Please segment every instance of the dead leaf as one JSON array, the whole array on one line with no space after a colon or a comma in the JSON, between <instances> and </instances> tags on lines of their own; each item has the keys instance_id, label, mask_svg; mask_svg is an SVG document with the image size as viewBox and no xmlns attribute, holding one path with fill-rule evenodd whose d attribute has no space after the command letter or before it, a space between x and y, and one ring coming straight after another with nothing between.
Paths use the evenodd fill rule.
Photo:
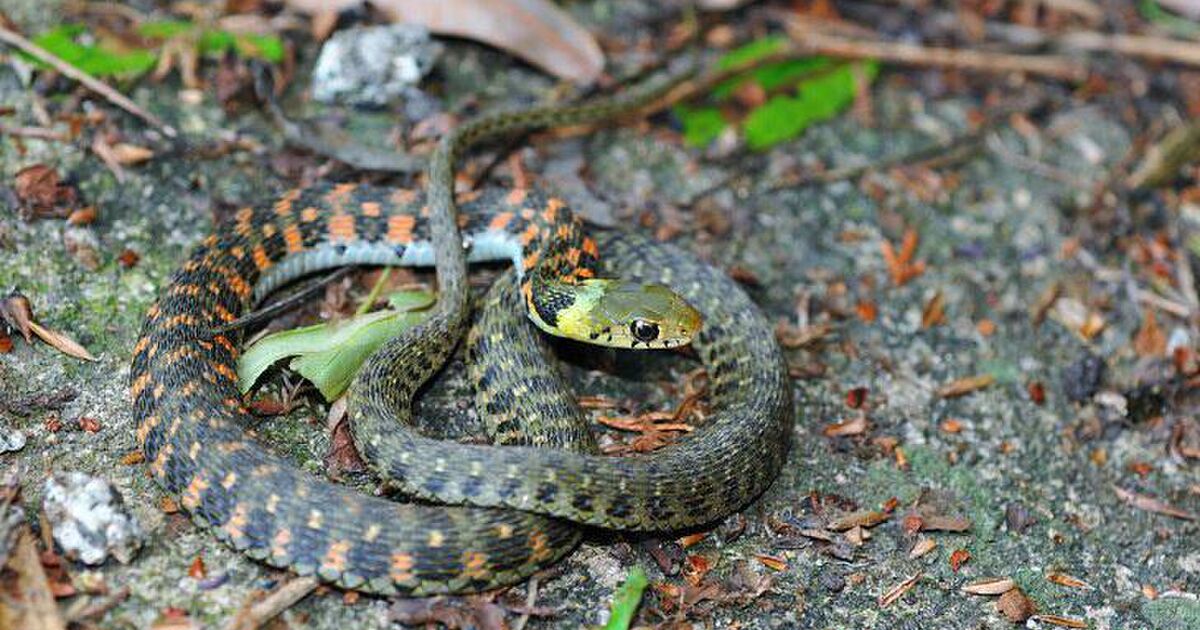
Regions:
<instances>
[{"instance_id":1,"label":"dead leaf","mask_svg":"<svg viewBox=\"0 0 1200 630\"><path fill-rule=\"evenodd\" d=\"M45 342L63 353L76 358L89 361L98 361L88 350L63 333L46 328L35 322L31 322L30 327L34 334L40 338Z\"/></svg>"},{"instance_id":2,"label":"dead leaf","mask_svg":"<svg viewBox=\"0 0 1200 630\"><path fill-rule=\"evenodd\" d=\"M604 69L604 55L594 37L565 12L546 0L444 0L437 2L422 0L373 0L372 5L393 20L424 26L434 33L466 38L486 43L505 50L536 66L561 78L585 85L593 83ZM332 13L360 5L362 0L288 0L287 4L302 12L318 14Z\"/></svg>"},{"instance_id":3,"label":"dead leaf","mask_svg":"<svg viewBox=\"0 0 1200 630\"><path fill-rule=\"evenodd\" d=\"M1047 580L1053 583L1073 588L1091 589L1092 588L1089 584L1078 578L1066 574L1054 572L1047 575Z\"/></svg>"},{"instance_id":4,"label":"dead leaf","mask_svg":"<svg viewBox=\"0 0 1200 630\"><path fill-rule=\"evenodd\" d=\"M942 292L939 288L924 306L921 319L921 327L927 329L945 322L945 300Z\"/></svg>"},{"instance_id":5,"label":"dead leaf","mask_svg":"<svg viewBox=\"0 0 1200 630\"><path fill-rule=\"evenodd\" d=\"M990 577L970 583L962 587L962 592L977 595L999 595L1007 592L1015 588L1015 581L1008 577Z\"/></svg>"},{"instance_id":6,"label":"dead leaf","mask_svg":"<svg viewBox=\"0 0 1200 630\"><path fill-rule=\"evenodd\" d=\"M936 548L937 544L935 540L925 537L921 537L914 545L910 551L908 557L911 559L915 559L925 555Z\"/></svg>"},{"instance_id":7,"label":"dead leaf","mask_svg":"<svg viewBox=\"0 0 1200 630\"><path fill-rule=\"evenodd\" d=\"M78 226L91 224L97 219L97 212L95 206L87 206L73 211L67 216L66 221L68 224Z\"/></svg>"},{"instance_id":8,"label":"dead leaf","mask_svg":"<svg viewBox=\"0 0 1200 630\"><path fill-rule=\"evenodd\" d=\"M1012 623L1023 623L1036 613L1036 605L1018 588L1013 588L1003 594L996 603L996 609Z\"/></svg>"},{"instance_id":9,"label":"dead leaf","mask_svg":"<svg viewBox=\"0 0 1200 630\"><path fill-rule=\"evenodd\" d=\"M943 398L953 398L962 396L987 387L993 383L995 379L991 374L982 374L973 376L961 378L951 382L945 385L938 390L938 395Z\"/></svg>"},{"instance_id":10,"label":"dead leaf","mask_svg":"<svg viewBox=\"0 0 1200 630\"><path fill-rule=\"evenodd\" d=\"M910 228L905 231L899 253L895 252L893 245L885 239L881 243L881 252L894 285L901 286L924 273L925 265L923 261L913 261L919 239L917 232Z\"/></svg>"},{"instance_id":11,"label":"dead leaf","mask_svg":"<svg viewBox=\"0 0 1200 630\"><path fill-rule=\"evenodd\" d=\"M952 517L935 514L922 516L922 525L921 529L924 531L937 531L960 532L969 530L972 524L970 520L964 517Z\"/></svg>"},{"instance_id":12,"label":"dead leaf","mask_svg":"<svg viewBox=\"0 0 1200 630\"><path fill-rule=\"evenodd\" d=\"M32 341L32 333L31 324L33 320L32 309L27 297L18 292L13 291L0 302L0 319L4 320L8 326L20 332L27 343Z\"/></svg>"},{"instance_id":13,"label":"dead leaf","mask_svg":"<svg viewBox=\"0 0 1200 630\"><path fill-rule=\"evenodd\" d=\"M112 156L119 164L126 165L130 165L139 164L149 160L154 156L154 152L147 148L127 143L118 143L111 146Z\"/></svg>"},{"instance_id":14,"label":"dead leaf","mask_svg":"<svg viewBox=\"0 0 1200 630\"><path fill-rule=\"evenodd\" d=\"M787 562L781 557L764 554L755 554L755 558L763 565L775 571L785 571L787 568Z\"/></svg>"},{"instance_id":15,"label":"dead leaf","mask_svg":"<svg viewBox=\"0 0 1200 630\"><path fill-rule=\"evenodd\" d=\"M440 624L450 628L478 628L482 630L499 630L506 627L504 610L500 606L476 595L475 597L455 598L433 597L396 600L389 608L387 614L388 620L407 625L431 625Z\"/></svg>"},{"instance_id":16,"label":"dead leaf","mask_svg":"<svg viewBox=\"0 0 1200 630\"><path fill-rule=\"evenodd\" d=\"M868 422L865 416L859 416L850 420L827 425L823 428L822 432L825 437L840 437L858 435L865 433L868 427Z\"/></svg>"},{"instance_id":17,"label":"dead leaf","mask_svg":"<svg viewBox=\"0 0 1200 630\"><path fill-rule=\"evenodd\" d=\"M80 429L88 433L94 434L99 432L102 427L101 423L95 418L87 416L81 416L78 421Z\"/></svg>"},{"instance_id":18,"label":"dead leaf","mask_svg":"<svg viewBox=\"0 0 1200 630\"><path fill-rule=\"evenodd\" d=\"M902 597L914 587L923 574L918 572L891 589L879 597L878 604L880 608L886 607L893 603Z\"/></svg>"},{"instance_id":19,"label":"dead leaf","mask_svg":"<svg viewBox=\"0 0 1200 630\"><path fill-rule=\"evenodd\" d=\"M28 215L36 217L57 216L65 216L69 208L76 200L77 195L75 189L71 186L63 184L57 170L45 164L35 164L18 171L13 178L13 190Z\"/></svg>"},{"instance_id":20,"label":"dead leaf","mask_svg":"<svg viewBox=\"0 0 1200 630\"><path fill-rule=\"evenodd\" d=\"M825 528L834 531L844 531L856 527L863 527L870 528L888 520L891 516L887 513L870 510L860 510L842 516L830 522Z\"/></svg>"},{"instance_id":21,"label":"dead leaf","mask_svg":"<svg viewBox=\"0 0 1200 630\"><path fill-rule=\"evenodd\" d=\"M1113 488L1118 497L1123 501L1138 509L1190 521L1194 521L1198 519L1196 515L1170 505L1158 499L1129 491L1114 485Z\"/></svg>"},{"instance_id":22,"label":"dead leaf","mask_svg":"<svg viewBox=\"0 0 1200 630\"><path fill-rule=\"evenodd\" d=\"M957 572L966 562L968 562L971 556L970 552L960 547L952 552L949 558L949 563L953 572Z\"/></svg>"},{"instance_id":23,"label":"dead leaf","mask_svg":"<svg viewBox=\"0 0 1200 630\"><path fill-rule=\"evenodd\" d=\"M791 349L809 346L829 336L834 330L832 325L824 323L800 327L794 326L781 320L776 326L775 330L776 338L783 347Z\"/></svg>"},{"instance_id":24,"label":"dead leaf","mask_svg":"<svg viewBox=\"0 0 1200 630\"><path fill-rule=\"evenodd\" d=\"M1167 340L1165 334L1159 326L1153 309L1147 307L1144 311L1143 321L1133 340L1134 351L1141 357L1148 357L1161 356L1165 353Z\"/></svg>"},{"instance_id":25,"label":"dead leaf","mask_svg":"<svg viewBox=\"0 0 1200 630\"><path fill-rule=\"evenodd\" d=\"M1056 615L1040 614L1036 614L1031 617L1034 621L1063 627L1084 629L1088 628L1086 621L1074 618Z\"/></svg>"},{"instance_id":26,"label":"dead leaf","mask_svg":"<svg viewBox=\"0 0 1200 630\"><path fill-rule=\"evenodd\" d=\"M15 572L16 576L11 587L15 592L16 598L0 597L0 628L20 628L28 630L65 630L66 625L61 617L46 574L41 563L34 539L25 531L18 536L16 545L9 559L8 568Z\"/></svg>"}]
</instances>

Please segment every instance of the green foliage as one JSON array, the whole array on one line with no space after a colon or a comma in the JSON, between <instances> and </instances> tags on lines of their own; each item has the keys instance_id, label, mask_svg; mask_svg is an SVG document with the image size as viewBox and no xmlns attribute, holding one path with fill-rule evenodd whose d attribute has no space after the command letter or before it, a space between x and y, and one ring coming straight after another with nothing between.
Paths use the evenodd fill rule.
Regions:
<instances>
[{"instance_id":1,"label":"green foliage","mask_svg":"<svg viewBox=\"0 0 1200 630\"><path fill-rule=\"evenodd\" d=\"M238 367L240 387L243 393L249 390L266 370L282 358L295 357L288 366L313 383L328 401L334 400L345 391L365 359L389 339L418 323L424 316L423 310L433 304L433 296L425 292L400 292L389 301L393 309L358 315L343 321L319 324L270 334L250 346L240 358Z\"/></svg>"},{"instance_id":2,"label":"green foliage","mask_svg":"<svg viewBox=\"0 0 1200 630\"><path fill-rule=\"evenodd\" d=\"M770 94L795 85L795 94L776 94L749 112L740 123L749 148L760 150L796 137L810 125L836 116L853 102L856 90L856 72L869 82L878 74L879 64L875 61L843 62L824 57L815 56L770 64L726 81L715 87L708 98L714 105L695 107L677 106L674 111L683 124L685 140L690 146L705 146L719 135L731 123L718 105L728 102L744 83L753 82ZM786 41L783 37L773 36L756 40L726 54L718 63L718 68L728 68L767 57L781 50Z\"/></svg>"},{"instance_id":3,"label":"green foliage","mask_svg":"<svg viewBox=\"0 0 1200 630\"><path fill-rule=\"evenodd\" d=\"M629 571L624 583L614 593L609 620L602 630L627 630L630 626L648 583L644 570L640 567L635 567Z\"/></svg>"},{"instance_id":4,"label":"green foliage","mask_svg":"<svg viewBox=\"0 0 1200 630\"><path fill-rule=\"evenodd\" d=\"M34 43L73 66L90 75L99 77L108 76L122 77L139 75L154 67L157 56L151 51L139 49L119 50L112 46L89 42L84 38L85 28L77 24L62 24L32 39Z\"/></svg>"},{"instance_id":5,"label":"green foliage","mask_svg":"<svg viewBox=\"0 0 1200 630\"><path fill-rule=\"evenodd\" d=\"M156 41L156 45L144 48L126 47L107 41L93 41L83 24L63 24L41 34L32 41L82 71L96 77L136 77L154 68L158 61L162 41L185 36L195 38L197 49L201 54L215 57L232 48L243 56L260 58L276 63L283 59L284 51L283 42L274 35L234 34L222 30L205 28L190 22L175 20L163 20L139 24L136 32L146 39Z\"/></svg>"}]
</instances>

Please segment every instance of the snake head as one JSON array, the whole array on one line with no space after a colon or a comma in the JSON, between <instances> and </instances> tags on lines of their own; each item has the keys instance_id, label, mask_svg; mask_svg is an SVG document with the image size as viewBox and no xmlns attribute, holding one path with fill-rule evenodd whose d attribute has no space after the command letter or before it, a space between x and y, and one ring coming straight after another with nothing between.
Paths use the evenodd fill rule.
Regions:
<instances>
[{"instance_id":1,"label":"snake head","mask_svg":"<svg viewBox=\"0 0 1200 630\"><path fill-rule=\"evenodd\" d=\"M702 315L683 298L666 286L609 279L589 279L573 287L576 297L572 305L558 314L558 326L551 333L595 345L627 349L661 349L678 347L690 343L702 324Z\"/></svg>"}]
</instances>

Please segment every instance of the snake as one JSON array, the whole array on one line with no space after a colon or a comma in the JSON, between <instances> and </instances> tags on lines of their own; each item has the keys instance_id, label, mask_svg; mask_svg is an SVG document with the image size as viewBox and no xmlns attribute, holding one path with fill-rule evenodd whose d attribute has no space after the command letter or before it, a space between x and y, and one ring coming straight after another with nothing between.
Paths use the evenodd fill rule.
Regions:
<instances>
[{"instance_id":1,"label":"snake","mask_svg":"<svg viewBox=\"0 0 1200 630\"><path fill-rule=\"evenodd\" d=\"M601 122L644 107L669 89L674 79L592 102L485 115L461 126L443 138L431 158L428 191L328 182L287 191L270 203L240 208L195 247L149 309L132 357L130 384L137 438L152 476L198 524L250 558L343 588L387 596L417 596L481 591L518 582L562 558L579 542L582 525L624 530L673 531L715 522L749 504L779 474L789 449L795 414L786 366L771 326L736 281L678 248L621 231L588 233L563 202L533 189L490 189L454 196L453 162L470 145L519 130ZM273 290L315 271L349 265L435 266L438 302L418 326L386 344L368 360L349 390L355 444L378 475L412 499L404 503L366 495L303 471L259 441L237 383L240 332L228 326ZM548 361L540 330L588 343L635 349L692 346L707 370L711 412L703 427L655 453L626 457L600 456L560 375ZM427 439L407 425L412 397L453 351L470 318L467 262L512 260L514 269L495 283L467 345L477 404L497 447Z\"/></svg>"}]
</instances>

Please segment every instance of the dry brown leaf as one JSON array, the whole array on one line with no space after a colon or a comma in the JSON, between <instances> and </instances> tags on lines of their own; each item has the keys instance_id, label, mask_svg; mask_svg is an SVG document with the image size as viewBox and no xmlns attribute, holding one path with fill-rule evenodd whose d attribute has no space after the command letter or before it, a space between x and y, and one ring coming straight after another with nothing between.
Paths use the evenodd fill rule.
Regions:
<instances>
[{"instance_id":1,"label":"dry brown leaf","mask_svg":"<svg viewBox=\"0 0 1200 630\"><path fill-rule=\"evenodd\" d=\"M887 513L869 510L860 510L842 516L830 522L825 528L834 531L844 531L856 527L872 527L888 520L891 516Z\"/></svg>"},{"instance_id":2,"label":"dry brown leaf","mask_svg":"<svg viewBox=\"0 0 1200 630\"><path fill-rule=\"evenodd\" d=\"M0 319L7 323L10 327L20 332L27 343L32 341L32 333L31 324L33 320L32 308L27 297L15 291L0 300Z\"/></svg>"},{"instance_id":3,"label":"dry brown leaf","mask_svg":"<svg viewBox=\"0 0 1200 630\"><path fill-rule=\"evenodd\" d=\"M147 148L127 143L118 143L111 146L112 157L119 163L123 165L132 165L141 163L149 160L154 156L154 152Z\"/></svg>"},{"instance_id":4,"label":"dry brown leaf","mask_svg":"<svg viewBox=\"0 0 1200 630\"><path fill-rule=\"evenodd\" d=\"M1018 588L1013 588L1003 594L996 603L996 609L1012 623L1022 623L1036 613L1036 605Z\"/></svg>"},{"instance_id":5,"label":"dry brown leaf","mask_svg":"<svg viewBox=\"0 0 1200 630\"><path fill-rule=\"evenodd\" d=\"M880 608L886 607L898 600L914 587L923 574L918 572L891 589L879 597L878 602Z\"/></svg>"},{"instance_id":6,"label":"dry brown leaf","mask_svg":"<svg viewBox=\"0 0 1200 630\"><path fill-rule=\"evenodd\" d=\"M926 537L922 537L913 546L909 553L909 559L915 559L925 555L936 548L937 544L935 540Z\"/></svg>"},{"instance_id":7,"label":"dry brown leaf","mask_svg":"<svg viewBox=\"0 0 1200 630\"><path fill-rule=\"evenodd\" d=\"M953 572L957 572L970 559L971 555L969 551L960 547L952 552L949 558L949 563Z\"/></svg>"},{"instance_id":8,"label":"dry brown leaf","mask_svg":"<svg viewBox=\"0 0 1200 630\"><path fill-rule=\"evenodd\" d=\"M1159 326L1153 309L1147 307L1144 312L1143 321L1133 340L1133 347L1135 352L1142 357L1162 356L1165 352L1167 340L1166 335Z\"/></svg>"},{"instance_id":9,"label":"dry brown leaf","mask_svg":"<svg viewBox=\"0 0 1200 630\"><path fill-rule=\"evenodd\" d=\"M1035 621L1063 627L1085 629L1088 627L1086 621L1080 619L1056 615L1038 614L1031 617Z\"/></svg>"},{"instance_id":10,"label":"dry brown leaf","mask_svg":"<svg viewBox=\"0 0 1200 630\"><path fill-rule=\"evenodd\" d=\"M776 326L775 333L780 345L786 348L799 348L808 346L829 336L834 330L832 325L825 323L799 327L781 321Z\"/></svg>"},{"instance_id":11,"label":"dry brown leaf","mask_svg":"<svg viewBox=\"0 0 1200 630\"><path fill-rule=\"evenodd\" d=\"M963 586L961 590L965 593L977 595L1000 595L1009 591L1015 588L1015 581L1008 577L991 577L975 581Z\"/></svg>"},{"instance_id":12,"label":"dry brown leaf","mask_svg":"<svg viewBox=\"0 0 1200 630\"><path fill-rule=\"evenodd\" d=\"M950 398L959 397L987 387L993 383L995 379L991 374L983 374L957 379L945 385L938 390L938 395L943 398Z\"/></svg>"},{"instance_id":13,"label":"dry brown leaf","mask_svg":"<svg viewBox=\"0 0 1200 630\"><path fill-rule=\"evenodd\" d=\"M1156 498L1132 492L1114 485L1113 488L1118 497L1123 501L1138 509L1190 521L1194 521L1198 519L1197 515L1191 513L1170 505Z\"/></svg>"},{"instance_id":14,"label":"dry brown leaf","mask_svg":"<svg viewBox=\"0 0 1200 630\"><path fill-rule=\"evenodd\" d=\"M1073 588L1080 588L1089 589L1093 588L1089 584L1078 578L1065 574L1055 572L1047 575L1047 580L1053 583Z\"/></svg>"},{"instance_id":15,"label":"dry brown leaf","mask_svg":"<svg viewBox=\"0 0 1200 630\"><path fill-rule=\"evenodd\" d=\"M88 350L63 333L46 328L35 322L30 322L30 327L33 333L49 345L70 356L84 360L91 361L99 360L91 354Z\"/></svg>"},{"instance_id":16,"label":"dry brown leaf","mask_svg":"<svg viewBox=\"0 0 1200 630\"><path fill-rule=\"evenodd\" d=\"M939 288L925 305L922 312L921 323L921 327L926 329L945 322L945 301L943 293Z\"/></svg>"},{"instance_id":17,"label":"dry brown leaf","mask_svg":"<svg viewBox=\"0 0 1200 630\"><path fill-rule=\"evenodd\" d=\"M93 223L97 217L97 212L95 206L87 206L71 212L66 219L66 222L71 225L87 225Z\"/></svg>"},{"instance_id":18,"label":"dry brown leaf","mask_svg":"<svg viewBox=\"0 0 1200 630\"><path fill-rule=\"evenodd\" d=\"M972 524L970 520L964 517L953 517L934 514L922 516L922 531L937 531L960 532L969 530Z\"/></svg>"},{"instance_id":19,"label":"dry brown leaf","mask_svg":"<svg viewBox=\"0 0 1200 630\"><path fill-rule=\"evenodd\" d=\"M546 0L444 0L437 2L422 0L373 0L372 5L393 20L424 26L432 32L475 40L501 48L558 77L584 85L594 83L604 68L604 55L593 36L565 12ZM287 4L305 13L326 14L361 5L361 0L287 0Z\"/></svg>"},{"instance_id":20,"label":"dry brown leaf","mask_svg":"<svg viewBox=\"0 0 1200 630\"><path fill-rule=\"evenodd\" d=\"M880 246L882 255L894 285L901 286L922 274L925 269L925 262L913 260L919 240L917 232L911 228L905 231L899 254L895 251L894 246L886 239L882 241Z\"/></svg>"},{"instance_id":21,"label":"dry brown leaf","mask_svg":"<svg viewBox=\"0 0 1200 630\"><path fill-rule=\"evenodd\" d=\"M65 630L66 626L60 614L46 574L41 563L34 541L28 532L20 534L7 566L17 574L12 587L16 592L17 598L0 597L0 628L20 628L28 630Z\"/></svg>"},{"instance_id":22,"label":"dry brown leaf","mask_svg":"<svg viewBox=\"0 0 1200 630\"><path fill-rule=\"evenodd\" d=\"M779 557L765 554L755 554L755 558L763 565L775 571L783 571L787 569L787 564L785 560Z\"/></svg>"},{"instance_id":23,"label":"dry brown leaf","mask_svg":"<svg viewBox=\"0 0 1200 630\"><path fill-rule=\"evenodd\" d=\"M865 416L859 416L850 420L827 425L823 428L822 432L825 437L838 437L858 435L865 433L868 427L868 423Z\"/></svg>"}]
</instances>

